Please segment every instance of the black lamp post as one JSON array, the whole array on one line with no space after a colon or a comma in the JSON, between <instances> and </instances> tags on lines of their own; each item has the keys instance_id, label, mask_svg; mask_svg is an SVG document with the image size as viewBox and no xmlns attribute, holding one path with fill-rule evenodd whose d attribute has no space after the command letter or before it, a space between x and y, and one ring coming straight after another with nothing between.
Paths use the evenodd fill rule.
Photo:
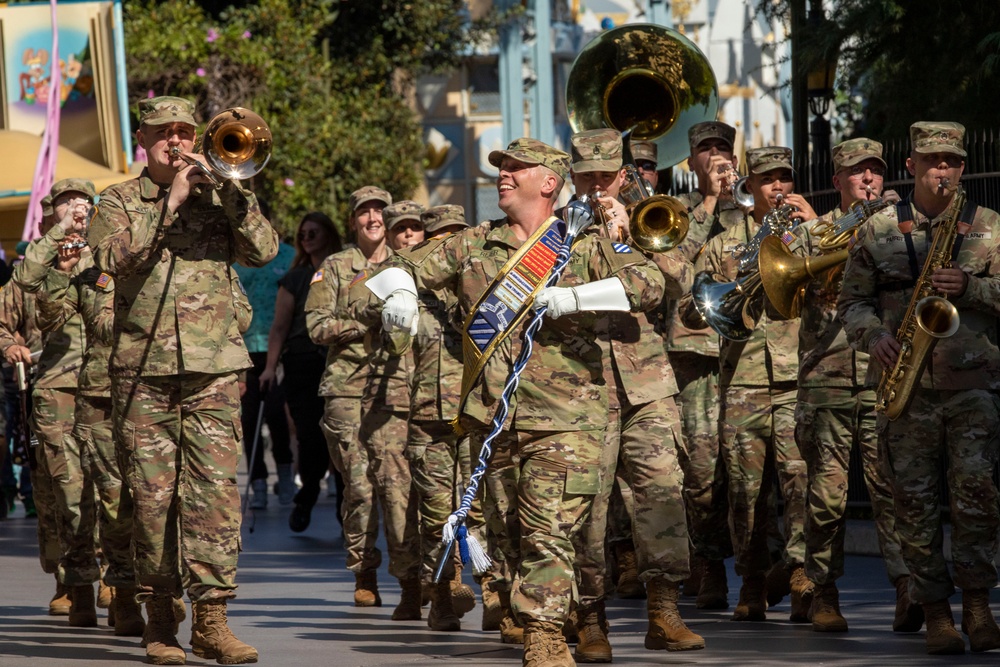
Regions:
<instances>
[{"instance_id":1,"label":"black lamp post","mask_svg":"<svg viewBox=\"0 0 1000 667\"><path fill-rule=\"evenodd\" d=\"M825 118L834 95L834 84L839 53L835 48L816 56L808 70L806 87L809 108L814 117L810 124L810 132L813 150L812 159L812 190L829 187L832 176L831 172L830 122ZM807 23L812 34L818 34L829 23L824 14L820 2L813 1L811 5Z\"/></svg>"}]
</instances>

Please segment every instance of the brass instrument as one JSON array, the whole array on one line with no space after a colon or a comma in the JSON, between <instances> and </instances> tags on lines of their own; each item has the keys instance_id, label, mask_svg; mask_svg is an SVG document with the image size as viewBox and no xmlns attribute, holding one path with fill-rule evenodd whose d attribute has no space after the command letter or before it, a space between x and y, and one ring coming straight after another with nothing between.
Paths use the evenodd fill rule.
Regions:
<instances>
[{"instance_id":1,"label":"brass instrument","mask_svg":"<svg viewBox=\"0 0 1000 667\"><path fill-rule=\"evenodd\" d=\"M241 180L251 178L263 170L269 160L272 144L272 135L267 123L257 114L240 106L222 111L211 119L207 127L203 138L201 151L204 155L208 166L182 152L179 147L171 147L171 154L200 169L215 189L220 189L226 180Z\"/></svg>"},{"instance_id":2,"label":"brass instrument","mask_svg":"<svg viewBox=\"0 0 1000 667\"><path fill-rule=\"evenodd\" d=\"M86 239L79 239L68 242L61 245L60 248L64 250L80 249L88 246Z\"/></svg>"},{"instance_id":3,"label":"brass instrument","mask_svg":"<svg viewBox=\"0 0 1000 667\"><path fill-rule=\"evenodd\" d=\"M939 225L932 239L922 271L916 283L910 303L897 332L896 339L900 346L899 356L893 369L883 371L877 391L875 409L893 421L905 413L937 341L954 335L959 328L960 320L957 308L944 297L937 294L931 284L931 277L936 269L950 266L960 215L966 201L965 191L959 183L948 215ZM947 180L939 187L948 188Z\"/></svg>"},{"instance_id":4,"label":"brass instrument","mask_svg":"<svg viewBox=\"0 0 1000 667\"><path fill-rule=\"evenodd\" d=\"M794 220L790 217L796 208L788 204L780 204L779 198L779 205L765 214L761 227L749 243L738 245L733 252L733 257L739 260L736 280L727 283L724 276L701 272L695 278L692 290L693 303L707 324L723 337L735 341L745 341L750 337L763 310L763 300L762 279L759 260L762 243L767 238L773 236L779 237L794 226Z\"/></svg>"},{"instance_id":5,"label":"brass instrument","mask_svg":"<svg viewBox=\"0 0 1000 667\"><path fill-rule=\"evenodd\" d=\"M889 206L891 202L879 198L871 201L857 200L850 205L848 212L836 220L818 224L810 231L819 238L817 245L822 254L817 257L797 257L777 238L765 238L761 244L758 262L763 286L768 299L774 308L786 318L799 317L805 286L812 280L819 277L826 272L846 262L848 255L847 242L863 222L879 211Z\"/></svg>"}]
</instances>

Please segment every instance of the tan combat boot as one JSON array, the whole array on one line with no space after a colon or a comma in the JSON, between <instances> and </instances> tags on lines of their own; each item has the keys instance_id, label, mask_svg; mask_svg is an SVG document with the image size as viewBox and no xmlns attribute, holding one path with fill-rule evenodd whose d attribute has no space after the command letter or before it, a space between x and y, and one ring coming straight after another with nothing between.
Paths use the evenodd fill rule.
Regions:
<instances>
[{"instance_id":1,"label":"tan combat boot","mask_svg":"<svg viewBox=\"0 0 1000 667\"><path fill-rule=\"evenodd\" d=\"M791 591L790 579L791 573L783 561L778 561L772 565L767 574L765 583L766 597L766 601L769 608L778 605Z\"/></svg>"},{"instance_id":2,"label":"tan combat boot","mask_svg":"<svg viewBox=\"0 0 1000 667\"><path fill-rule=\"evenodd\" d=\"M494 578L488 573L480 579L480 584L482 592L481 597L483 609L482 622L482 631L498 631L503 617L503 610L501 606L499 596L497 592L490 589L489 583Z\"/></svg>"},{"instance_id":3,"label":"tan combat boot","mask_svg":"<svg viewBox=\"0 0 1000 667\"><path fill-rule=\"evenodd\" d=\"M727 574L724 561L718 560L706 560L705 570L701 580L701 586L696 599L696 607L700 609L719 610L728 609L728 587Z\"/></svg>"},{"instance_id":4,"label":"tan combat boot","mask_svg":"<svg viewBox=\"0 0 1000 667\"><path fill-rule=\"evenodd\" d=\"M377 578L377 572L374 570L366 570L355 575L356 581L355 585L354 602L356 607L382 607L382 601L378 591Z\"/></svg>"},{"instance_id":5,"label":"tan combat boot","mask_svg":"<svg viewBox=\"0 0 1000 667\"><path fill-rule=\"evenodd\" d=\"M68 587L71 604L68 621L70 626L79 627L97 627L97 616L95 604L95 597L93 583Z\"/></svg>"},{"instance_id":6,"label":"tan combat boot","mask_svg":"<svg viewBox=\"0 0 1000 667\"><path fill-rule=\"evenodd\" d=\"M237 639L228 627L227 618L227 603L225 599L193 603L193 621L191 641L192 653L204 659L215 659L217 663L230 665L256 663L258 659L258 653L256 649Z\"/></svg>"},{"instance_id":7,"label":"tan combat boot","mask_svg":"<svg viewBox=\"0 0 1000 667\"><path fill-rule=\"evenodd\" d=\"M60 583L56 580L56 591L52 599L50 600L48 613L55 616L68 615L72 604L69 596L67 587Z\"/></svg>"},{"instance_id":8,"label":"tan combat boot","mask_svg":"<svg viewBox=\"0 0 1000 667\"><path fill-rule=\"evenodd\" d=\"M679 593L679 583L667 581L662 575L649 580L647 588L647 610L649 625L644 644L646 649L677 651L702 649L706 646L703 638L689 630L680 616L677 604Z\"/></svg>"},{"instance_id":9,"label":"tan combat boot","mask_svg":"<svg viewBox=\"0 0 1000 667\"><path fill-rule=\"evenodd\" d=\"M989 606L989 589L968 589L963 591L962 629L969 636L971 651L976 653L1000 648L1000 630Z\"/></svg>"},{"instance_id":10,"label":"tan combat boot","mask_svg":"<svg viewBox=\"0 0 1000 667\"><path fill-rule=\"evenodd\" d=\"M437 584L432 584L431 592L432 596L430 609L427 621L429 628L436 631L457 631L461 629L460 620L454 609L450 582L443 581Z\"/></svg>"},{"instance_id":11,"label":"tan combat boot","mask_svg":"<svg viewBox=\"0 0 1000 667\"><path fill-rule=\"evenodd\" d=\"M815 587L805 574L804 567L800 565L792 569L789 582L791 595L791 602L790 621L797 623L806 623L810 621L809 614Z\"/></svg>"},{"instance_id":12,"label":"tan combat boot","mask_svg":"<svg viewBox=\"0 0 1000 667\"><path fill-rule=\"evenodd\" d=\"M908 593L909 576L905 575L896 579L894 583L896 590L896 602L894 618L892 627L894 632L909 633L918 632L924 624L924 614L923 607L919 604L912 602Z\"/></svg>"},{"instance_id":13,"label":"tan combat boot","mask_svg":"<svg viewBox=\"0 0 1000 667\"><path fill-rule=\"evenodd\" d=\"M809 616L811 617L813 630L817 632L848 632L848 625L839 608L839 592L834 582L824 584L816 584L813 595L812 606Z\"/></svg>"},{"instance_id":14,"label":"tan combat boot","mask_svg":"<svg viewBox=\"0 0 1000 667\"><path fill-rule=\"evenodd\" d=\"M476 597L472 588L462 582L462 566L455 565L455 575L450 583L450 587L452 600L452 605L456 614L460 618L473 609L476 603Z\"/></svg>"},{"instance_id":15,"label":"tan combat boot","mask_svg":"<svg viewBox=\"0 0 1000 667\"><path fill-rule=\"evenodd\" d=\"M141 609L135 598L136 592L134 588L117 587L113 589L112 603L109 607L109 618L114 617L114 635L119 636L130 636L143 637L146 623L142 616Z\"/></svg>"},{"instance_id":16,"label":"tan combat boot","mask_svg":"<svg viewBox=\"0 0 1000 667\"><path fill-rule=\"evenodd\" d=\"M616 586L616 594L619 599L646 599L646 591L638 576L636 555L632 541L615 543L615 550L619 574Z\"/></svg>"},{"instance_id":17,"label":"tan combat boot","mask_svg":"<svg viewBox=\"0 0 1000 667\"><path fill-rule=\"evenodd\" d=\"M524 636L524 650L522 667L574 667L575 663L561 631L561 624L545 621L531 620L525 629Z\"/></svg>"},{"instance_id":18,"label":"tan combat boot","mask_svg":"<svg viewBox=\"0 0 1000 667\"><path fill-rule=\"evenodd\" d=\"M743 582L739 596L739 600L732 616L732 621L766 621L765 579L764 575L748 575L743 577Z\"/></svg>"},{"instance_id":19,"label":"tan combat boot","mask_svg":"<svg viewBox=\"0 0 1000 667\"><path fill-rule=\"evenodd\" d=\"M576 661L580 663L612 663L612 649L608 639L609 628L605 612L605 605L603 600L590 605L576 608L576 632L578 641L574 654Z\"/></svg>"},{"instance_id":20,"label":"tan combat boot","mask_svg":"<svg viewBox=\"0 0 1000 667\"><path fill-rule=\"evenodd\" d=\"M402 590L400 601L394 610L391 617L393 621L412 620L421 620L421 583L418 577L400 580L400 585Z\"/></svg>"},{"instance_id":21,"label":"tan combat boot","mask_svg":"<svg viewBox=\"0 0 1000 667\"><path fill-rule=\"evenodd\" d=\"M926 633L926 643L928 655L944 655L963 654L965 647L964 637L955 629L950 605L947 598L933 603L927 603L923 605L927 628Z\"/></svg>"},{"instance_id":22,"label":"tan combat boot","mask_svg":"<svg viewBox=\"0 0 1000 667\"><path fill-rule=\"evenodd\" d=\"M524 629L519 624L512 610L511 603L511 595L510 591L498 591L498 596L500 603L502 614L499 630L500 630L502 643L509 644L523 644L525 641Z\"/></svg>"},{"instance_id":23,"label":"tan combat boot","mask_svg":"<svg viewBox=\"0 0 1000 667\"><path fill-rule=\"evenodd\" d=\"M147 662L156 665L184 665L186 660L186 655L176 638L176 628L172 597L168 595L155 595L145 603L148 619L143 636L142 646L146 649Z\"/></svg>"}]
</instances>

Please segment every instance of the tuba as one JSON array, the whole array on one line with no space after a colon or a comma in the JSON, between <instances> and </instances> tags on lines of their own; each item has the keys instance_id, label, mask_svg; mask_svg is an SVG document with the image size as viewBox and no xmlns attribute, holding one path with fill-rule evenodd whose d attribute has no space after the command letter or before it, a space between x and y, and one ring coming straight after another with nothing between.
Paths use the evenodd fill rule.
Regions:
<instances>
[{"instance_id":1,"label":"tuba","mask_svg":"<svg viewBox=\"0 0 1000 667\"><path fill-rule=\"evenodd\" d=\"M630 137L655 142L661 164L673 166L689 154L687 131L694 124L715 118L718 110L718 92L716 79L708 60L695 44L674 30L653 24L634 24L606 31L585 46L574 62L568 77L566 93L567 112L573 132L609 127L623 133L626 161L626 182L619 196L630 215L629 233L642 250L657 252L675 248L686 235L688 227L687 208L673 197L652 194L651 189L632 164L628 143Z\"/></svg>"},{"instance_id":2,"label":"tuba","mask_svg":"<svg viewBox=\"0 0 1000 667\"><path fill-rule=\"evenodd\" d=\"M198 167L216 189L220 189L226 180L241 180L251 178L263 170L270 158L272 143L272 134L266 122L256 113L240 106L224 110L212 118L207 127L202 141L201 150L205 157L208 166L182 153L179 147L172 148L171 153Z\"/></svg>"}]
</instances>

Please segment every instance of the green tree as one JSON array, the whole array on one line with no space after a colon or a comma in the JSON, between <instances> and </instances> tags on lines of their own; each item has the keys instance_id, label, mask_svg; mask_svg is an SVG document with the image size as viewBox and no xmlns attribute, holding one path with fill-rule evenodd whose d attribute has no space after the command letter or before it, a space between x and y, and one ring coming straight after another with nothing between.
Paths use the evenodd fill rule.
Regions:
<instances>
[{"instance_id":1,"label":"green tree","mask_svg":"<svg viewBox=\"0 0 1000 667\"><path fill-rule=\"evenodd\" d=\"M307 210L326 211L344 228L349 193L364 184L379 183L399 199L410 196L420 183L423 152L420 127L409 100L410 83L421 73L455 68L471 36L463 17L461 0L423 0L418 3L374 2L339 2L335 0L267 0L230 7L214 16L193 0L137 0L125 4L125 29L130 102L152 95L172 94L194 99L203 120L230 106L245 106L263 115L275 137L271 161L256 181L256 190L270 200L277 219L290 231Z\"/></svg>"}]
</instances>

